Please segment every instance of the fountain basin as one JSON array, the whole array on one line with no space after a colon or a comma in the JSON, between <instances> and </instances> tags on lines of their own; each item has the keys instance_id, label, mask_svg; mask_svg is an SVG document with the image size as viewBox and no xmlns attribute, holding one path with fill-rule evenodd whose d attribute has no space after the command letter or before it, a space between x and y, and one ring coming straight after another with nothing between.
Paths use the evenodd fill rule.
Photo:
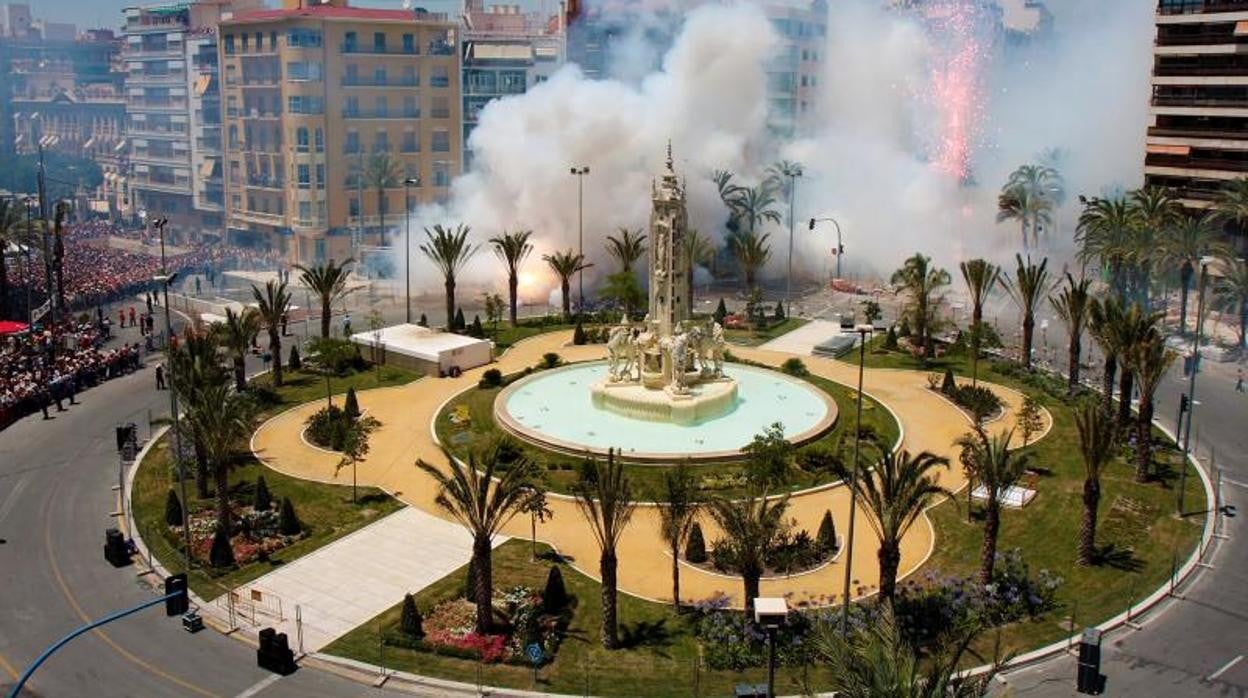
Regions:
<instances>
[{"instance_id":1,"label":"fountain basin","mask_svg":"<svg viewBox=\"0 0 1248 698\"><path fill-rule=\"evenodd\" d=\"M738 388L735 380L724 377L717 379L708 379L691 386L685 394L675 394L666 389L651 389L637 383L612 382L605 379L594 384L591 389L593 405L599 409L605 409L629 418L691 425L723 415L736 407ZM696 374L692 374L691 382L696 379Z\"/></svg>"}]
</instances>

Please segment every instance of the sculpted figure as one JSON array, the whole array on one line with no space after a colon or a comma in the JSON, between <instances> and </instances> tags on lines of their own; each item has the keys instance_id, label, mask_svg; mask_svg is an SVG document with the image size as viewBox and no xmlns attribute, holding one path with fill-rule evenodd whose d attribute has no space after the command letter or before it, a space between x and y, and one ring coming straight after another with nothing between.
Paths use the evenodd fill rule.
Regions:
<instances>
[{"instance_id":1,"label":"sculpted figure","mask_svg":"<svg viewBox=\"0 0 1248 698\"><path fill-rule=\"evenodd\" d=\"M608 339L607 347L608 353L608 371L611 381L632 380L636 355L633 330L628 324L626 319L622 319L620 325L612 329Z\"/></svg>"},{"instance_id":2,"label":"sculpted figure","mask_svg":"<svg viewBox=\"0 0 1248 698\"><path fill-rule=\"evenodd\" d=\"M709 342L710 346L709 348L713 365L713 374L718 377L723 375L723 366L726 343L723 326L718 322L714 322L712 326L711 335Z\"/></svg>"}]
</instances>

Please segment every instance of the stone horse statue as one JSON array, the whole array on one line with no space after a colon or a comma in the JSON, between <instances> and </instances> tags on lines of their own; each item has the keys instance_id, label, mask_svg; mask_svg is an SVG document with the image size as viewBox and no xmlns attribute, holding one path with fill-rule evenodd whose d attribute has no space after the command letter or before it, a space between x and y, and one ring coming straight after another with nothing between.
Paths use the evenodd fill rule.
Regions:
<instances>
[{"instance_id":1,"label":"stone horse statue","mask_svg":"<svg viewBox=\"0 0 1248 698\"><path fill-rule=\"evenodd\" d=\"M662 340L667 356L668 364L671 370L671 380L668 386L670 391L675 394L682 394L688 391L686 371L690 347L690 337L686 332L682 331Z\"/></svg>"},{"instance_id":2,"label":"stone horse statue","mask_svg":"<svg viewBox=\"0 0 1248 698\"><path fill-rule=\"evenodd\" d=\"M608 372L611 382L626 381L634 380L634 372L637 356L637 349L634 330L627 323L622 322L619 326L612 329L609 335L607 343L608 357Z\"/></svg>"}]
</instances>

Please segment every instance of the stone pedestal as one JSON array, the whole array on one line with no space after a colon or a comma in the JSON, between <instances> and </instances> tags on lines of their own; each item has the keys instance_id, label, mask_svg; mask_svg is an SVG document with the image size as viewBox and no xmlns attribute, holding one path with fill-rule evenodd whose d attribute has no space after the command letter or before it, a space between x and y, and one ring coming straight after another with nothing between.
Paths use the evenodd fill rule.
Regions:
<instances>
[{"instance_id":1,"label":"stone pedestal","mask_svg":"<svg viewBox=\"0 0 1248 698\"><path fill-rule=\"evenodd\" d=\"M714 418L732 410L736 405L738 387L736 381L727 377L692 384L686 394L674 394L668 389L654 389L646 387L643 374L643 383L614 383L607 380L600 381L590 388L594 406L632 418L689 425ZM696 381L696 373L690 373L690 384Z\"/></svg>"}]
</instances>

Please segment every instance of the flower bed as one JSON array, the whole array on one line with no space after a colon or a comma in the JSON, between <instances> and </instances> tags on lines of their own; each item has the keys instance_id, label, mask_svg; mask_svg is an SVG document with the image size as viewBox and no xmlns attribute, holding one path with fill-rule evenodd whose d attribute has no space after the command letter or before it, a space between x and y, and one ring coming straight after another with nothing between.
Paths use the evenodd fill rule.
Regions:
<instances>
[{"instance_id":1,"label":"flower bed","mask_svg":"<svg viewBox=\"0 0 1248 698\"><path fill-rule=\"evenodd\" d=\"M791 525L778 535L775 543L766 555L764 576L784 576L804 572L821 566L833 557L837 549L834 540L822 544L805 529L799 529ZM738 574L739 570L734 553L722 540L716 540L711 544L708 562L697 566L725 574Z\"/></svg>"},{"instance_id":2,"label":"flower bed","mask_svg":"<svg viewBox=\"0 0 1248 698\"><path fill-rule=\"evenodd\" d=\"M276 510L257 511L254 507L248 506L241 508L233 508L234 535L230 539L236 565L240 566L259 560L266 560L273 554L305 537L307 532L303 531L295 535L283 535L280 530L280 517ZM204 509L189 515L193 555L198 559L207 559L212 546L213 536L216 529L216 509ZM173 526L169 529L180 537L182 533L182 526Z\"/></svg>"}]
</instances>

